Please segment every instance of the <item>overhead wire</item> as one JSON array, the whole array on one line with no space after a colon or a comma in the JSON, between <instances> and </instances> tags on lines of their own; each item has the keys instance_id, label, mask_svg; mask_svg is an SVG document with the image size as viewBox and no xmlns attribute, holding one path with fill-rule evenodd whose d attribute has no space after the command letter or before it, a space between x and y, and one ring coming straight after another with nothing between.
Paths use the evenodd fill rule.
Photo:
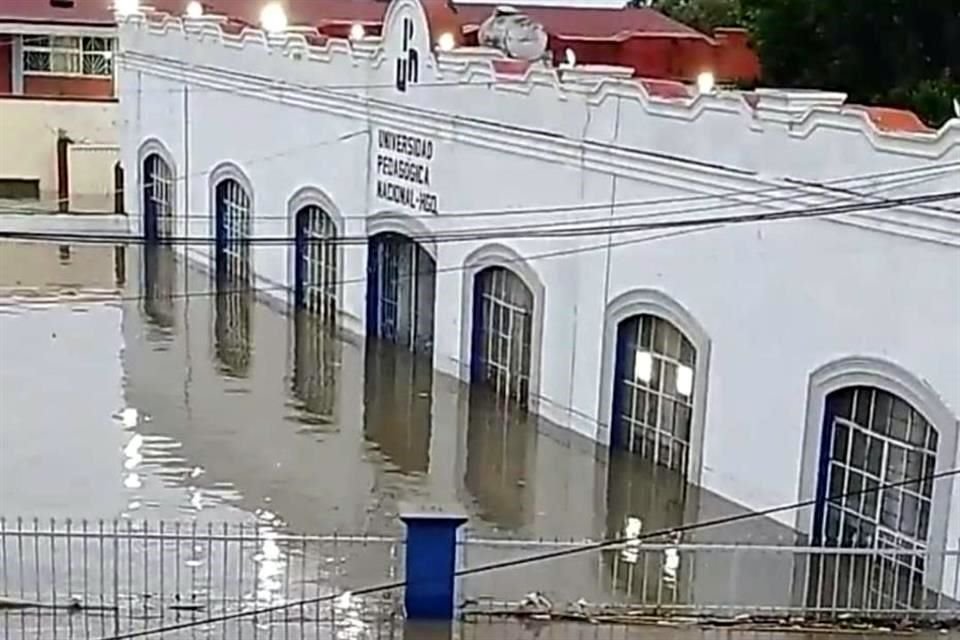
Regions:
<instances>
[{"instance_id":1,"label":"overhead wire","mask_svg":"<svg viewBox=\"0 0 960 640\"><path fill-rule=\"evenodd\" d=\"M829 206L811 207L772 212L756 212L643 222L628 224L551 223L551 225L526 225L483 227L461 230L405 234L410 240L435 244L510 239L532 239L569 238L715 225L727 225L815 218L863 212L878 212L898 207L950 200L960 197L960 190L884 199L883 203L861 202ZM0 232L0 238L18 240L35 240L82 244L144 244L152 241L142 237L133 237L128 234L91 234L83 233L4 230ZM305 242L338 245L366 245L370 236L364 235L341 235L331 238L308 238ZM286 245L296 242L296 237L283 235L275 236L262 235L245 238L239 242L254 245ZM170 236L163 239L164 244L191 245L208 245L218 242L215 236Z\"/></svg>"},{"instance_id":2,"label":"overhead wire","mask_svg":"<svg viewBox=\"0 0 960 640\"><path fill-rule=\"evenodd\" d=\"M659 205L680 205L691 202L711 200L726 200L723 204L705 204L693 209L687 208L677 211L632 214L628 216L619 216L619 220L678 215L708 210L722 210L747 204L758 205L781 201L792 202L801 197L815 195L811 190L818 189L844 194L849 198L873 199L882 202L886 199L870 192L861 192L851 188L842 188L841 184L869 179L876 176L869 175L842 178L827 182L797 181L788 178L787 182L798 182L794 187L789 184L744 190L731 190L718 194L702 194L643 199L614 202L609 201L574 204L545 205L479 210L442 211L438 214L412 214L411 217L432 220L443 220L488 217L574 213L595 213L599 215L626 209L641 208ZM50 213L49 209L42 207L5 207L0 204L0 213ZM914 171L904 170L897 180L889 180L878 186L887 188L915 180ZM260 220L290 220L291 214L275 214L255 211L255 219ZM204 212L175 214L178 219L193 220L208 220L211 214ZM339 214L340 219L349 220L370 218L367 214L360 213L354 214ZM925 208L934 209L947 213L960 213L960 211L924 204ZM953 166L960 169L960 161L936 166L945 169ZM361 130L340 136L337 141L366 132ZM83 214L83 211L59 211L62 214ZM326 143L315 143L298 149L314 148ZM277 158L281 154L272 154L259 160ZM746 198L758 198L752 202L742 202ZM535 224L564 224L562 221ZM199 176L206 175L212 171L206 171L195 174ZM71 200L67 197L53 204ZM898 174L881 174L882 178ZM926 171L931 167L923 167L916 169ZM175 180L187 179L179 176ZM144 188L151 188L149 183Z\"/></svg>"},{"instance_id":3,"label":"overhead wire","mask_svg":"<svg viewBox=\"0 0 960 640\"><path fill-rule=\"evenodd\" d=\"M693 531L732 524L757 518L766 517L817 505L839 502L851 497L870 494L889 489L925 483L960 475L960 467L894 482L881 483L873 487L794 502L769 508L710 519L673 527L665 527L645 534L626 536L489 563L458 570L453 574L458 578L548 561L661 538L674 537ZM100 640L125 640L213 624L220 624L237 619L260 616L268 613L334 601L348 593L352 596L365 596L396 590L406 586L406 580L393 580L356 589L292 601L274 605L227 613L179 623L106 636ZM823 546L826 553L844 548Z\"/></svg>"}]
</instances>

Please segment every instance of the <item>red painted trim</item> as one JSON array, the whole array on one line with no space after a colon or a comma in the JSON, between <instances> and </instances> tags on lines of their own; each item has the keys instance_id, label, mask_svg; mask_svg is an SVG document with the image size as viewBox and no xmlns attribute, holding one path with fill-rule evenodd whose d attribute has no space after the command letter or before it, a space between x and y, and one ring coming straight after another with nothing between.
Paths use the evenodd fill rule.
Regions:
<instances>
[{"instance_id":1,"label":"red painted trim","mask_svg":"<svg viewBox=\"0 0 960 640\"><path fill-rule=\"evenodd\" d=\"M46 102L72 102L95 103L118 103L120 98L114 97L86 96L31 95L17 94L6 94L0 93L0 101L5 100L17 100Z\"/></svg>"},{"instance_id":2,"label":"red painted trim","mask_svg":"<svg viewBox=\"0 0 960 640\"><path fill-rule=\"evenodd\" d=\"M113 79L108 77L63 76L53 75L39 75L25 74L23 80L23 93L27 95L46 96L76 96L105 98L114 96L114 86Z\"/></svg>"},{"instance_id":3,"label":"red painted trim","mask_svg":"<svg viewBox=\"0 0 960 640\"><path fill-rule=\"evenodd\" d=\"M81 21L46 19L16 18L9 17L0 17L0 24L5 25L27 24L28 25L45 25L95 28L115 31L117 28L117 24L114 20L100 22L94 21Z\"/></svg>"}]
</instances>

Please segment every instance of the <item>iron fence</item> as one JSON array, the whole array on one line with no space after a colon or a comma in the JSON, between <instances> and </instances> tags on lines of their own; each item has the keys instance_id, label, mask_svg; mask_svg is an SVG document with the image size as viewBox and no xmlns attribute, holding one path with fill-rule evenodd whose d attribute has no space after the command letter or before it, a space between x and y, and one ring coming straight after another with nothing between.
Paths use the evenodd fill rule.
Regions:
<instances>
[{"instance_id":1,"label":"iron fence","mask_svg":"<svg viewBox=\"0 0 960 640\"><path fill-rule=\"evenodd\" d=\"M294 534L261 524L204 524L177 522L0 520L0 611L6 638L105 638L131 631L190 622L197 625L166 637L253 637L281 634L285 638L392 638L411 633L402 619L401 592L389 589L362 598L350 594L361 587L403 581L404 539L394 536ZM461 617L471 626L458 637L485 637L482 630L528 618L566 624L584 621L619 626L672 618L743 620L779 616L782 621L868 619L942 623L960 619L960 549L937 553L921 550L831 549L776 545L649 542L634 541L603 549L467 575L458 580ZM467 533L460 542L461 569L582 546L590 541L541 541L487 539ZM204 619L266 608L274 610L225 623L203 624Z\"/></svg>"}]
</instances>

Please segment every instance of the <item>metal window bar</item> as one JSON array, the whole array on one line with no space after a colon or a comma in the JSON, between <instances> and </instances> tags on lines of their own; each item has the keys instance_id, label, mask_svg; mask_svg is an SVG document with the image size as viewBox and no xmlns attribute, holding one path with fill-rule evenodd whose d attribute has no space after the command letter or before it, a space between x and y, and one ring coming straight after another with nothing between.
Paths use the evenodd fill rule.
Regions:
<instances>
[{"instance_id":1,"label":"metal window bar","mask_svg":"<svg viewBox=\"0 0 960 640\"><path fill-rule=\"evenodd\" d=\"M481 334L483 348L482 353L486 381L498 395L511 399L522 405L526 403L529 393L529 386L533 305L533 296L520 279L507 269L496 267L487 270L480 275L482 279L481 300L481 317L483 324Z\"/></svg>"}]
</instances>

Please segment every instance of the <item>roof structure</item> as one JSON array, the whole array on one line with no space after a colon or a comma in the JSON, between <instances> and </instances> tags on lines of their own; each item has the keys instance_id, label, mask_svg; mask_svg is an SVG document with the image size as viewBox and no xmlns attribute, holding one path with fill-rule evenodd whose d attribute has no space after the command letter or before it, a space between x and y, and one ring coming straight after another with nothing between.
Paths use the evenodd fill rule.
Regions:
<instances>
[{"instance_id":1,"label":"roof structure","mask_svg":"<svg viewBox=\"0 0 960 640\"><path fill-rule=\"evenodd\" d=\"M579 37L605 39L634 34L703 38L707 36L652 9L646 8L628 8L618 9L524 5L523 11L542 24L553 35L570 38ZM0 0L0 22L36 22L62 24L110 24L115 22L112 0ZM319 28L359 23L379 26L389 3L382 0L283 0L291 24ZM206 11L223 14L255 26L266 0L200 0ZM495 4L451 4L463 28L475 28L494 12ZM145 0L141 3L172 14L184 12L187 0Z\"/></svg>"},{"instance_id":2,"label":"roof structure","mask_svg":"<svg viewBox=\"0 0 960 640\"><path fill-rule=\"evenodd\" d=\"M111 26L116 23L112 8L112 0L47 0L0 0L0 23L35 23L65 25Z\"/></svg>"}]
</instances>

